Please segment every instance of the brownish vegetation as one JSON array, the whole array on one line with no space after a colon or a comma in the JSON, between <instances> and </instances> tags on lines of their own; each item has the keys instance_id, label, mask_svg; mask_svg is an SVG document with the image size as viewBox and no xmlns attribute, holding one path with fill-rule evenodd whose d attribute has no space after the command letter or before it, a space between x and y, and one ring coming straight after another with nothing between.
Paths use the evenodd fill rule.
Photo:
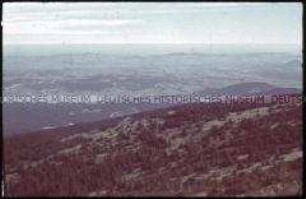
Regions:
<instances>
[{"instance_id":1,"label":"brownish vegetation","mask_svg":"<svg viewBox=\"0 0 306 199\"><path fill-rule=\"evenodd\" d=\"M133 115L126 118L121 118L89 124L81 124L74 127L61 128L43 132L38 132L12 137L8 137L4 139L5 177L5 195L10 196L71 196L106 195L110 196L181 195L225 196L232 195L296 195L301 194L302 158L302 111L301 104L216 104L192 104Z\"/></svg>"}]
</instances>

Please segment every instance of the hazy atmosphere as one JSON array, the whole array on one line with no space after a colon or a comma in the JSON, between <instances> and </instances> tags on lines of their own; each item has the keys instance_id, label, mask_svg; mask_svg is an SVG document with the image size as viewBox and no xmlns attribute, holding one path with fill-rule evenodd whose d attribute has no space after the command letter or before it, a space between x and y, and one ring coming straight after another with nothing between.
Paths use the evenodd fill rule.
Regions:
<instances>
[{"instance_id":1,"label":"hazy atmosphere","mask_svg":"<svg viewBox=\"0 0 306 199\"><path fill-rule=\"evenodd\" d=\"M14 197L83 196L198 196L207 197L280 196L302 196L303 153L302 148L302 61L302 3L130 3L51 3L3 3L3 89L2 103L3 107L4 163L4 196Z\"/></svg>"},{"instance_id":2,"label":"hazy atmosphere","mask_svg":"<svg viewBox=\"0 0 306 199\"><path fill-rule=\"evenodd\" d=\"M3 10L3 22L4 44L76 44L111 43L172 43L176 44L187 43L222 44L289 44L301 46L302 36L302 3L296 3L133 3L128 3L4 3Z\"/></svg>"}]
</instances>

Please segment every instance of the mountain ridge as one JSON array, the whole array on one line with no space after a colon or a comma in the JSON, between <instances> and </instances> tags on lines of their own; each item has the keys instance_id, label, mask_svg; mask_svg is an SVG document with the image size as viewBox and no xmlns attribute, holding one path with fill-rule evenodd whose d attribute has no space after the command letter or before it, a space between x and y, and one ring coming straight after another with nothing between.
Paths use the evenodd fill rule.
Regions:
<instances>
[{"instance_id":1,"label":"mountain ridge","mask_svg":"<svg viewBox=\"0 0 306 199\"><path fill-rule=\"evenodd\" d=\"M301 195L302 149L302 115L301 102L295 103L235 104L214 103L206 104L189 104L101 121L94 124L87 124L75 126L64 128L55 129L6 138L4 142L5 174L6 185L5 192L8 196L136 196L235 196L244 195L248 196L265 195L273 196L286 195Z\"/></svg>"}]
</instances>

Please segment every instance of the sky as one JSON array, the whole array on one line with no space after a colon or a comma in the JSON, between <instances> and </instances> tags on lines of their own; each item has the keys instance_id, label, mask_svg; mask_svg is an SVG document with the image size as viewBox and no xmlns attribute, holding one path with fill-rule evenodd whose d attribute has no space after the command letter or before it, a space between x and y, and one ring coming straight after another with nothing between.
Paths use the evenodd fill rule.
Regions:
<instances>
[{"instance_id":1,"label":"sky","mask_svg":"<svg viewBox=\"0 0 306 199\"><path fill-rule=\"evenodd\" d=\"M132 43L139 44L166 43L177 44L197 43L204 44L288 44L302 46L302 3L191 3L109 3L14 3L3 3L3 45L20 44L87 44L120 43L127 44Z\"/></svg>"}]
</instances>

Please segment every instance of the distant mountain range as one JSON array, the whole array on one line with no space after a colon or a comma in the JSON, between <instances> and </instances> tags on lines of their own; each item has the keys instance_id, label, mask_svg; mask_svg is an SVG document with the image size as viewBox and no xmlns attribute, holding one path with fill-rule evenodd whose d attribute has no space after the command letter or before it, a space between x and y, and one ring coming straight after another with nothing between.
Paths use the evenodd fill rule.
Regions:
<instances>
[{"instance_id":1,"label":"distant mountain range","mask_svg":"<svg viewBox=\"0 0 306 199\"><path fill-rule=\"evenodd\" d=\"M250 82L248 83L243 83L231 85L220 89L215 89L215 88L203 90L203 91L196 92L196 94L207 95L213 94L214 95L244 95L251 94L266 95L287 94L301 94L302 90L301 89L293 88L285 88L277 87L267 83L255 82Z\"/></svg>"},{"instance_id":2,"label":"distant mountain range","mask_svg":"<svg viewBox=\"0 0 306 199\"><path fill-rule=\"evenodd\" d=\"M143 103L135 104L95 104L91 105L87 104L35 104L13 103L11 104L4 104L3 108L4 122L4 135L21 134L45 128L65 126L71 123L76 124L97 121L103 119L112 118L118 116L124 116L145 111L164 108L171 106L177 106L177 104L168 104L164 103L158 104ZM249 94L256 95L270 95L293 94L301 94L302 90L295 88L282 88L263 83L251 82L253 83L244 83L228 86L220 89L214 88L196 92L195 94L204 96L207 95L214 95L218 96L225 95L245 95Z\"/></svg>"}]
</instances>

